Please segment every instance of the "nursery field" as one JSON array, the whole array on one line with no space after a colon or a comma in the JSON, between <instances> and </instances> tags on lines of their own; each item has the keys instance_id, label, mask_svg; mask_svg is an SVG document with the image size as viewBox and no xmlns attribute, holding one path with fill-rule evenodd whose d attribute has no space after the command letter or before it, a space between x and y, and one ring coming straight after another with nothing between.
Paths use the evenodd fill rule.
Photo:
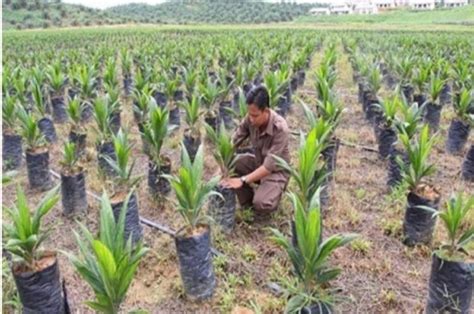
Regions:
<instances>
[{"instance_id":1,"label":"nursery field","mask_svg":"<svg viewBox=\"0 0 474 314\"><path fill-rule=\"evenodd\" d=\"M472 307L474 260L474 143L471 129L474 124L474 45L471 32L413 32L350 30L224 28L217 30L183 28L159 30L146 27L131 29L88 29L4 33L2 94L3 176L3 313L19 313L23 307L63 313L66 299L71 313L298 313L419 313L426 309L468 312ZM245 92L262 83L268 88L271 108L286 118L290 131L291 164L279 164L291 172L290 183L277 211L263 220L237 204L234 193L219 186L219 178L233 173L233 161L250 146L233 147L229 137L246 114ZM27 284L27 276L56 267L46 290ZM38 207L45 212L39 232L26 217ZM441 260L453 268L441 268L431 267ZM18 283L29 297L19 299ZM126 228L114 225L121 218ZM453 281L442 282L442 274ZM55 195L48 191L59 185Z\"/></svg>"}]
</instances>

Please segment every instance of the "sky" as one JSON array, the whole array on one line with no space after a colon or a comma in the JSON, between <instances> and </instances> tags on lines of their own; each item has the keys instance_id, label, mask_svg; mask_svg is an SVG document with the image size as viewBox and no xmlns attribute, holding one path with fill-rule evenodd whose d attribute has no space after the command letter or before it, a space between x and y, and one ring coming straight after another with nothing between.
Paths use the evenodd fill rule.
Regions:
<instances>
[{"instance_id":1,"label":"sky","mask_svg":"<svg viewBox=\"0 0 474 314\"><path fill-rule=\"evenodd\" d=\"M62 2L66 3L81 4L90 7L102 9L113 6L125 4L130 3L139 3L156 4L164 2L166 0L99 0L101 1L95 0L62 0ZM301 3L315 2L315 0L296 0L296 2ZM279 2L279 0L266 0L269 2Z\"/></svg>"}]
</instances>

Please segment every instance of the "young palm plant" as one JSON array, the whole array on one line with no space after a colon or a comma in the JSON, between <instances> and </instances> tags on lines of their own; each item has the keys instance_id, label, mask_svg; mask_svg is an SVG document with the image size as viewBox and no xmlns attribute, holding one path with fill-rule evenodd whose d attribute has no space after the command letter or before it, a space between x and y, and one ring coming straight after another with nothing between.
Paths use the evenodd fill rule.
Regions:
<instances>
[{"instance_id":1,"label":"young palm plant","mask_svg":"<svg viewBox=\"0 0 474 314\"><path fill-rule=\"evenodd\" d=\"M217 131L218 123L218 116L216 108L216 103L222 91L218 84L213 82L211 78L204 79L204 82L199 85L198 90L201 96L200 100L206 109L204 118L206 123L212 127Z\"/></svg>"},{"instance_id":2,"label":"young palm plant","mask_svg":"<svg viewBox=\"0 0 474 314\"><path fill-rule=\"evenodd\" d=\"M70 101L67 107L67 112L70 122L70 129L68 137L69 141L76 145L76 153L81 156L84 152L86 147L86 141L87 133L84 127L82 119L81 120L83 107L82 107L79 99L76 97Z\"/></svg>"},{"instance_id":3,"label":"young palm plant","mask_svg":"<svg viewBox=\"0 0 474 314\"><path fill-rule=\"evenodd\" d=\"M442 108L439 101L439 97L443 88L445 82L435 73L431 73L429 87L429 100L426 105L425 110L424 119L429 125L431 129L436 131L439 127L440 117Z\"/></svg>"},{"instance_id":4,"label":"young palm plant","mask_svg":"<svg viewBox=\"0 0 474 314\"><path fill-rule=\"evenodd\" d=\"M328 262L331 255L336 249L345 245L352 241L357 235L334 235L321 242L321 216L319 206L319 198L318 193L315 194L306 208L296 194L290 193L290 197L292 201L294 212L295 229L297 241L296 242L286 238L281 232L276 229L271 229L273 235L272 239L280 246L284 248L288 255L294 269L294 274L297 278L297 282L283 282L286 286L286 293L289 298L285 312L288 313L299 313L304 309L310 312L315 311L319 308L321 313L331 312L331 307L335 300L331 290L327 288L328 283L339 275L341 270L337 268L329 267Z\"/></svg>"},{"instance_id":5,"label":"young palm plant","mask_svg":"<svg viewBox=\"0 0 474 314\"><path fill-rule=\"evenodd\" d=\"M236 152L233 144L231 135L226 131L225 127L222 123L218 132L214 131L212 127L208 125L205 126L207 134L214 146L213 155L219 166L222 178L230 178L234 173L234 169L236 161ZM226 232L230 232L233 228L235 224L235 212L236 208L235 193L233 189L229 189L219 185L215 189L221 195L212 197L209 211L210 215L219 226Z\"/></svg>"},{"instance_id":6,"label":"young palm plant","mask_svg":"<svg viewBox=\"0 0 474 314\"><path fill-rule=\"evenodd\" d=\"M108 156L104 156L105 160L114 171L115 175L111 186L112 192L112 207L116 218L118 217L121 209L126 203L127 211L125 225L125 238L132 237L132 243L136 244L143 238L143 230L139 220L139 213L137 196L134 191L141 177L134 177L133 172L135 161L130 162L132 145L129 142L127 134L121 129L113 138L113 142L115 154L115 158ZM126 196L131 193L129 198Z\"/></svg>"},{"instance_id":7,"label":"young palm plant","mask_svg":"<svg viewBox=\"0 0 474 314\"><path fill-rule=\"evenodd\" d=\"M203 177L204 167L204 158L202 145L200 146L193 162L192 162L184 145L182 145L181 162L181 166L176 176L164 175L170 182L172 187L175 192L178 203L178 211L185 221L185 225L177 235L175 239L179 260L181 276L184 286L186 294L189 298L200 300L210 298L214 292L215 284L215 279L210 249L210 229L203 214L203 207L210 196L219 194L213 191L219 180L216 176L206 183Z\"/></svg>"},{"instance_id":8,"label":"young palm plant","mask_svg":"<svg viewBox=\"0 0 474 314\"><path fill-rule=\"evenodd\" d=\"M408 202L405 217L403 229L405 238L404 243L410 246L421 243L426 244L431 242L435 221L429 212L418 207L420 206L429 206L433 208L437 208L440 200L440 195L437 189L426 181L426 177L432 175L435 171L434 165L428 163L428 158L431 150L438 137L429 135L429 128L426 124L422 129L418 138L410 139L409 134L400 134L400 140L405 148L408 157L407 164L399 157L398 162L403 171L403 179L407 183L409 190L407 198Z\"/></svg>"},{"instance_id":9,"label":"young palm plant","mask_svg":"<svg viewBox=\"0 0 474 314\"><path fill-rule=\"evenodd\" d=\"M18 114L22 129L22 137L24 138L26 146L26 161L28 178L29 184L32 189L43 191L47 190L51 187L52 183L49 168L49 152L45 138L40 130L39 123L29 112L28 114L23 107L19 106Z\"/></svg>"},{"instance_id":10,"label":"young palm plant","mask_svg":"<svg viewBox=\"0 0 474 314\"><path fill-rule=\"evenodd\" d=\"M184 102L182 105L185 111L185 118L187 125L187 129L185 130L183 142L189 155L192 161L194 159L196 154L199 146L201 145L201 133L199 128L201 111L200 100L196 95L193 95L191 99Z\"/></svg>"},{"instance_id":11,"label":"young palm plant","mask_svg":"<svg viewBox=\"0 0 474 314\"><path fill-rule=\"evenodd\" d=\"M82 113L82 117L83 121L88 121L91 117L93 113L92 103L92 99L94 99L97 93L95 86L96 86L97 81L94 75L94 70L85 66L78 67L77 74L77 79L79 83L80 87L79 94L80 92L81 105L83 108Z\"/></svg>"},{"instance_id":12,"label":"young palm plant","mask_svg":"<svg viewBox=\"0 0 474 314\"><path fill-rule=\"evenodd\" d=\"M35 81L33 81L32 89L32 93L34 101L36 114L38 114L40 118L38 121L39 128L44 135L46 140L49 142L55 142L57 139L56 131L53 122L50 117L47 111L47 106L44 100L43 89L40 84Z\"/></svg>"},{"instance_id":13,"label":"young palm plant","mask_svg":"<svg viewBox=\"0 0 474 314\"><path fill-rule=\"evenodd\" d=\"M95 100L94 105L94 117L96 124L96 132L98 135L96 145L97 154L99 169L104 175L109 176L113 176L115 173L114 169L107 161L106 157L115 158L115 154L114 147L112 139L113 137L113 133L110 127L111 114L109 105L107 101L104 97L100 97Z\"/></svg>"},{"instance_id":14,"label":"young palm plant","mask_svg":"<svg viewBox=\"0 0 474 314\"><path fill-rule=\"evenodd\" d=\"M101 199L99 236L95 239L91 232L84 225L80 224L83 237L74 232L79 248L79 257L66 253L79 274L92 288L95 294L96 300L85 302L89 307L95 311L103 313L121 313L121 307L139 264L148 251L140 241L134 245L131 237L126 237L126 227L127 205L121 206L118 217L105 192ZM128 195L127 200L132 196Z\"/></svg>"},{"instance_id":15,"label":"young palm plant","mask_svg":"<svg viewBox=\"0 0 474 314\"><path fill-rule=\"evenodd\" d=\"M66 122L67 118L66 109L64 98L65 84L65 76L61 69L60 63L49 67L47 75L49 82L50 91L51 105L53 112L53 117L54 121L58 123L62 123Z\"/></svg>"},{"instance_id":16,"label":"young palm plant","mask_svg":"<svg viewBox=\"0 0 474 314\"><path fill-rule=\"evenodd\" d=\"M48 237L49 231L42 228L43 217L51 211L59 199L58 187L51 190L45 195L33 212L27 202L27 198L20 186L17 186L17 203L11 208L4 206L4 211L11 217L11 223L4 222L3 226L6 242L4 249L15 257L12 267L12 271L23 307L23 312L43 312L66 313L65 303L60 280L58 263L56 252L42 249L42 244Z\"/></svg>"},{"instance_id":17,"label":"young palm plant","mask_svg":"<svg viewBox=\"0 0 474 314\"><path fill-rule=\"evenodd\" d=\"M80 166L77 150L75 143L69 142L64 145L63 159L61 162L62 167L61 172L61 189L62 197L63 213L67 216L86 212L88 207L85 183L85 174L81 165Z\"/></svg>"},{"instance_id":18,"label":"young palm plant","mask_svg":"<svg viewBox=\"0 0 474 314\"><path fill-rule=\"evenodd\" d=\"M162 174L170 174L171 170L171 162L170 158L162 154L161 150L165 139L176 126L169 126L169 112L166 107L162 108L158 106L154 106L150 112L150 118L148 123L144 124L142 136L148 145L149 168L148 173L148 186L151 194L155 197L168 194L170 191L170 186L168 181L162 178Z\"/></svg>"},{"instance_id":19,"label":"young palm plant","mask_svg":"<svg viewBox=\"0 0 474 314\"><path fill-rule=\"evenodd\" d=\"M388 157L395 144L397 140L397 135L395 127L396 116L399 109L402 106L401 101L397 93L395 95L386 99L378 104L377 105L382 113L382 117L381 121L374 126L376 136L378 143L379 152L379 156L383 159Z\"/></svg>"},{"instance_id":20,"label":"young palm plant","mask_svg":"<svg viewBox=\"0 0 474 314\"><path fill-rule=\"evenodd\" d=\"M18 120L18 114L19 106L17 96L11 96L7 92L2 105L2 123L3 121L2 136L3 140L2 147L3 169L8 170L18 169L21 165L23 148L22 150L22 137L19 133L19 129L17 124Z\"/></svg>"},{"instance_id":21,"label":"young palm plant","mask_svg":"<svg viewBox=\"0 0 474 314\"><path fill-rule=\"evenodd\" d=\"M105 98L107 102L110 109L110 127L113 133L116 134L120 128L121 124L121 118L120 91L117 85L112 85L106 82L104 85L105 87L106 94Z\"/></svg>"},{"instance_id":22,"label":"young palm plant","mask_svg":"<svg viewBox=\"0 0 474 314\"><path fill-rule=\"evenodd\" d=\"M474 208L474 196L469 196L465 197L461 192L456 195L451 197L446 203L446 207L444 211L437 211L436 209L424 208L431 212L441 220L448 235L448 242L440 246L433 254L427 306L427 312L438 312L442 311L459 312L469 312L473 287L472 268L468 261L469 257L468 247L474 240L474 226L470 223L468 218L470 213Z\"/></svg>"},{"instance_id":23,"label":"young palm plant","mask_svg":"<svg viewBox=\"0 0 474 314\"><path fill-rule=\"evenodd\" d=\"M451 154L461 153L467 141L471 129L474 124L474 99L473 92L474 90L462 89L454 99L453 105L457 116L451 123L448 132L448 137L446 145L447 151Z\"/></svg>"}]
</instances>

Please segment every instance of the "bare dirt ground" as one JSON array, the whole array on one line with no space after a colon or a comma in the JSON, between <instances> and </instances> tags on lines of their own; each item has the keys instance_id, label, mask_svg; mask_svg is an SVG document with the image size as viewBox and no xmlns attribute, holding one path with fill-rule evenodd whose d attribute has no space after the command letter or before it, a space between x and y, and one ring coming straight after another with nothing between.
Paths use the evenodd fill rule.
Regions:
<instances>
[{"instance_id":1,"label":"bare dirt ground","mask_svg":"<svg viewBox=\"0 0 474 314\"><path fill-rule=\"evenodd\" d=\"M342 313L419 313L423 311L431 262L431 247L406 248L401 242L401 224L404 213L404 194L390 194L386 187L386 162L379 159L377 154L357 147L341 145L337 159L337 168L333 184L330 207L324 214L324 235L354 232L360 234L360 238L348 246L337 251L331 261L344 270L332 285L341 289L342 301L336 305L335 310ZM238 212L238 222L232 234L224 235L214 228L212 237L215 248L223 254L214 259L218 284L214 297L209 302L195 303L187 301L183 293L173 239L157 230L144 226L145 243L151 249L141 264L123 306L123 312L140 309L155 313L282 313L286 300L274 295L267 284L289 276L290 266L286 254L268 239L270 234L265 227L277 227L287 234L292 210L288 201L284 199L277 214L268 223L252 223L245 220L246 213ZM337 65L338 73L337 94L346 109L336 135L343 141L376 148L374 133L371 126L364 118L361 106L357 102L357 87L352 81L352 74L347 58L341 48ZM440 141L432 153L432 159L438 170L432 181L440 189L444 202L452 192L462 190L474 194L474 186L459 179L462 156L450 156L444 152L444 142L453 113L450 107L443 109ZM159 203L151 201L145 179L137 190L141 216L168 226L176 230L184 224L175 208L172 195ZM44 244L47 248L76 252L78 248L71 231L78 229L75 221L65 218L59 203L45 220L45 225L53 229L50 239ZM74 313L92 313L82 302L93 298L93 292L74 270L68 260L60 254L60 271L67 284L69 300ZM304 99L307 103L315 104L315 97L310 70L305 84L293 98L293 108L288 118L289 127L295 132L305 123L297 98ZM131 114L131 103L128 99L123 105L125 111L122 115L123 125L130 126L131 138L134 144L133 155L137 160L136 173L146 178L147 158L141 151L141 142ZM91 130L88 135L87 189L99 195L105 186L98 178L93 135ZM59 173L63 144L68 132L67 125L56 125L59 141L51 147L51 168ZM166 142L166 151L171 155L175 171L179 162L179 141L183 127ZM97 230L98 203L90 197L88 216L77 218L90 228ZM15 183L3 188L3 204L9 205L14 199ZM214 175L217 168L207 147L206 167L208 176ZM24 164L15 181L27 188L26 170ZM30 204L35 205L43 194L27 191ZM442 228L438 225L434 245L443 238ZM316 69L321 56L321 51L315 55L311 68ZM290 151L296 153L298 138L293 136ZM386 89L382 94L391 93Z\"/></svg>"}]
</instances>

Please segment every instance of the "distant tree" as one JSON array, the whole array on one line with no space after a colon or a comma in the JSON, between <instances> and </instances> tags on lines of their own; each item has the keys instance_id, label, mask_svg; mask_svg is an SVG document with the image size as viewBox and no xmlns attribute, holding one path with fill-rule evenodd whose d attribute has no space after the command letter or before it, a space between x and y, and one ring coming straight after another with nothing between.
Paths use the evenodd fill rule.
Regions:
<instances>
[{"instance_id":1,"label":"distant tree","mask_svg":"<svg viewBox=\"0 0 474 314\"><path fill-rule=\"evenodd\" d=\"M61 18L66 18L68 14L66 9L65 8L61 8L60 13Z\"/></svg>"},{"instance_id":2,"label":"distant tree","mask_svg":"<svg viewBox=\"0 0 474 314\"><path fill-rule=\"evenodd\" d=\"M42 12L42 15L43 19L49 20L50 19L50 15L49 11L45 10Z\"/></svg>"}]
</instances>

